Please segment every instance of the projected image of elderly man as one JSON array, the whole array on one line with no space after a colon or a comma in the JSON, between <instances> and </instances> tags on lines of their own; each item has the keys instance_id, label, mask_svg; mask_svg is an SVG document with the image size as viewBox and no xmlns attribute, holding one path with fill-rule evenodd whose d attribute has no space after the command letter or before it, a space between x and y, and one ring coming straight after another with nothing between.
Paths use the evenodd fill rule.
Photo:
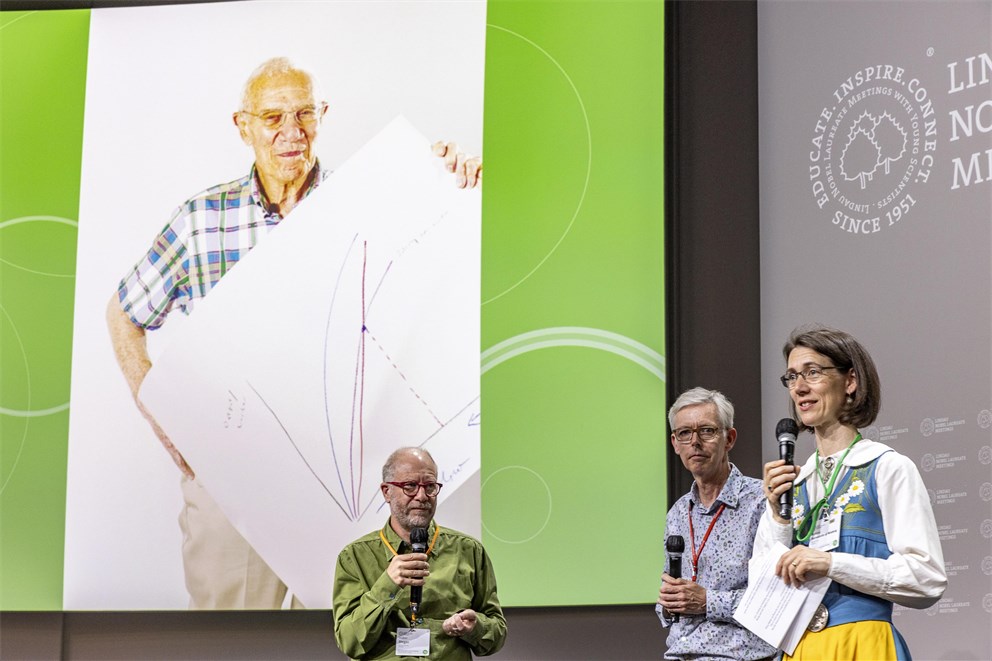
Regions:
<instances>
[{"instance_id":1,"label":"projected image of elderly man","mask_svg":"<svg viewBox=\"0 0 992 661\"><path fill-rule=\"evenodd\" d=\"M186 588L190 595L190 608L219 609L279 609L288 589L226 519L196 478L194 471L138 398L139 388L152 365L146 347L146 331L158 329L177 308L189 315L196 301L205 295L331 174L318 163L315 146L329 105L319 97L314 77L285 58L267 60L250 75L244 87L241 106L231 117L240 138L253 151L254 161L247 176L203 190L179 206L163 230L154 239L147 253L126 273L108 304L107 321L116 357L137 406L182 472L183 510L180 517L184 541L182 547ZM459 187L475 187L481 179L481 161L463 155L454 143L436 143L432 149L445 160Z\"/></svg>"},{"instance_id":2,"label":"projected image of elderly man","mask_svg":"<svg viewBox=\"0 0 992 661\"><path fill-rule=\"evenodd\" d=\"M673 448L694 478L692 488L672 506L666 518L666 538L680 537L684 544L681 577L675 577L667 560L656 609L663 626L670 628L665 659L713 659L754 660L774 657L776 650L734 620L733 615L747 587L748 566L755 534L765 507L761 480L744 476L728 458L738 439L734 423L734 406L720 391L692 388L678 397L668 412Z\"/></svg>"}]
</instances>

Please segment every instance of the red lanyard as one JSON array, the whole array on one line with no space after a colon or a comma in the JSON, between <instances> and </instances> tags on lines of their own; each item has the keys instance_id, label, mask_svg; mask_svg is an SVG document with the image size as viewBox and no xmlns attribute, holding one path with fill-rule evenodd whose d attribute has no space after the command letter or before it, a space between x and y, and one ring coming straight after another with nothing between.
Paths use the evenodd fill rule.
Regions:
<instances>
[{"instance_id":1,"label":"red lanyard","mask_svg":"<svg viewBox=\"0 0 992 661\"><path fill-rule=\"evenodd\" d=\"M695 582L697 578L697 574L698 560L714 526L717 520L725 508L725 503L721 504L718 510L714 516L697 551L695 544L694 531L691 514L692 512L692 503L690 502L688 513L689 524L690 540L692 555L692 581Z\"/></svg>"}]
</instances>

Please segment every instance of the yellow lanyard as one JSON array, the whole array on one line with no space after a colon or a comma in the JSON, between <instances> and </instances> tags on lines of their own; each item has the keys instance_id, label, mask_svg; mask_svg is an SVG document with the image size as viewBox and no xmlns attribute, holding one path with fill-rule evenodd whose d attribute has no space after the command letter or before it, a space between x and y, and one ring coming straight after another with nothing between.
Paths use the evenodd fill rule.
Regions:
<instances>
[{"instance_id":1,"label":"yellow lanyard","mask_svg":"<svg viewBox=\"0 0 992 661\"><path fill-rule=\"evenodd\" d=\"M426 552L429 555L432 551L437 540L441 527L435 524L435 532L432 540ZM394 549L386 538L382 530L380 530L379 535L381 539L386 546L392 553L394 557L398 555L397 551Z\"/></svg>"}]
</instances>

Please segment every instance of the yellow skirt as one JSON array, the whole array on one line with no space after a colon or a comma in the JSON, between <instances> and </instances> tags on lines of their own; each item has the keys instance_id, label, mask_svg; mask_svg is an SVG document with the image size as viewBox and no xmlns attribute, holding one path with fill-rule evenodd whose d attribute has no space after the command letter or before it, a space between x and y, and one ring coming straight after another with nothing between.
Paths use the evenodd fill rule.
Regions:
<instances>
[{"instance_id":1,"label":"yellow skirt","mask_svg":"<svg viewBox=\"0 0 992 661\"><path fill-rule=\"evenodd\" d=\"M809 661L896 661L898 657L891 623L883 621L860 621L829 627L819 632L806 632L792 655L784 655L784 660Z\"/></svg>"}]
</instances>

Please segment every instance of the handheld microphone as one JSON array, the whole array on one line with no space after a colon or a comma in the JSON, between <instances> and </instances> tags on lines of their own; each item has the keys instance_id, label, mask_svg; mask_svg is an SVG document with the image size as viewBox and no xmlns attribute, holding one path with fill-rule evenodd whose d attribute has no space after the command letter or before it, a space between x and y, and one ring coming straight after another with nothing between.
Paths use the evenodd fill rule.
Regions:
<instances>
[{"instance_id":1,"label":"handheld microphone","mask_svg":"<svg viewBox=\"0 0 992 661\"><path fill-rule=\"evenodd\" d=\"M666 549L668 557L669 569L668 574L672 577L678 579L682 577L681 564L682 566L682 557L685 547L684 538L679 535L670 535L666 541ZM671 618L673 622L679 621L679 614L673 613Z\"/></svg>"},{"instance_id":2,"label":"handheld microphone","mask_svg":"<svg viewBox=\"0 0 992 661\"><path fill-rule=\"evenodd\" d=\"M791 418L783 418L777 423L775 431L779 446L780 459L784 460L786 465L793 465L795 444L798 431L798 424ZM791 488L779 495L779 517L787 520L791 520L791 512L793 505L793 489Z\"/></svg>"},{"instance_id":3,"label":"handheld microphone","mask_svg":"<svg viewBox=\"0 0 992 661\"><path fill-rule=\"evenodd\" d=\"M410 532L410 538L411 552L416 553L426 553L427 547L428 533L426 528L413 528ZM410 602L412 618L415 622L418 617L422 600L422 586L415 585L410 587Z\"/></svg>"}]
</instances>

